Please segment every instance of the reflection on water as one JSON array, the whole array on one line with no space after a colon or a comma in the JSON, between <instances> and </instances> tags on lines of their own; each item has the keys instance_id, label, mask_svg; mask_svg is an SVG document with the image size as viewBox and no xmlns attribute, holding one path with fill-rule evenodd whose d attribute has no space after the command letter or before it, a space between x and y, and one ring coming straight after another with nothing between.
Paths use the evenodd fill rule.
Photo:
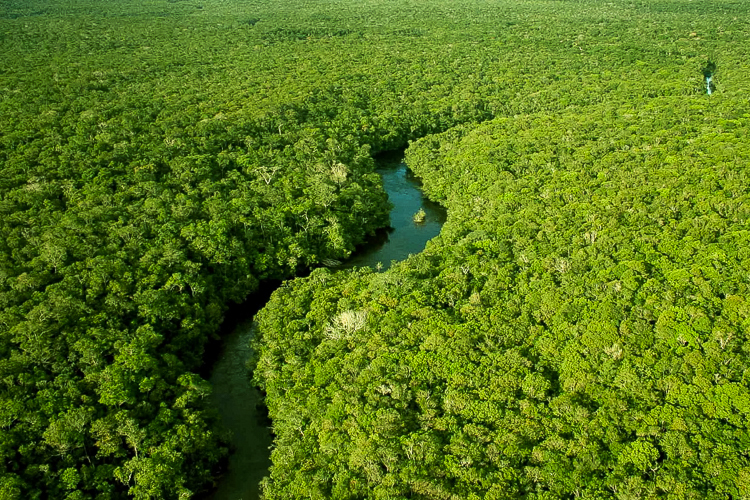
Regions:
<instances>
[{"instance_id":1,"label":"reflection on water","mask_svg":"<svg viewBox=\"0 0 750 500\"><path fill-rule=\"evenodd\" d=\"M228 472L219 483L219 487L211 498L215 500L252 500L260 497L259 482L267 474L270 463L270 448L272 441L267 419L258 411L257 406L261 401L259 391L250 383L248 371L245 365L251 353L249 345L254 329L251 322L240 325L226 340L226 351L217 364L210 380L214 389L214 398L218 406L223 425L233 431L232 442L233 452L229 459Z\"/></svg>"},{"instance_id":2,"label":"reflection on water","mask_svg":"<svg viewBox=\"0 0 750 500\"><path fill-rule=\"evenodd\" d=\"M259 482L268 472L272 439L266 414L257 408L262 399L259 392L251 383L245 364L251 354L249 344L254 332L253 316L267 301L274 286L270 286L252 295L246 303L231 309L223 327L233 331L223 338L223 351L214 366L210 379L213 389L213 398L218 408L223 425L232 431L232 451L226 472L219 480L218 488L207 497L211 500L257 500L260 496ZM339 268L345 268L382 265L382 269L389 267L392 261L400 261L423 250L427 241L438 234L446 218L446 211L441 207L423 198L419 182L411 173L403 162L403 152L380 155L377 160L384 187L394 207L391 212L391 228L379 232ZM425 212L425 220L421 223L414 223L413 216L421 207Z\"/></svg>"},{"instance_id":3,"label":"reflection on water","mask_svg":"<svg viewBox=\"0 0 750 500\"><path fill-rule=\"evenodd\" d=\"M380 230L377 235L367 242L340 267L346 268L370 266L376 268L380 262L383 270L391 266L391 261L400 261L406 259L409 255L421 252L428 241L438 235L446 219L446 212L443 207L424 198L420 189L420 183L403 162L403 155L379 158L377 172L382 176L384 187L394 207L390 214L392 228ZM413 216L422 208L426 215L423 223L414 223Z\"/></svg>"}]
</instances>

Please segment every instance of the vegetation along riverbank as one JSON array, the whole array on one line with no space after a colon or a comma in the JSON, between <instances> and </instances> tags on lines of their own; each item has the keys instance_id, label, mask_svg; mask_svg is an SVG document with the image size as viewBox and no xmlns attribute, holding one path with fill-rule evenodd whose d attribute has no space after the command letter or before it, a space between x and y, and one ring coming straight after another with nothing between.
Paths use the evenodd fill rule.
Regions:
<instances>
[{"instance_id":1,"label":"vegetation along riverbank","mask_svg":"<svg viewBox=\"0 0 750 500\"><path fill-rule=\"evenodd\" d=\"M210 490L228 449L202 369L229 304L243 301L261 282L311 274L282 284L259 314L252 377L265 390L274 436L270 475L262 482L265 498L692 498L731 499L750 496L748 357L748 110L749 70L745 50L750 7L744 2L671 0L483 0L99 1L28 0L0 4L0 499L189 498ZM387 225L390 206L372 155L408 146L405 162L422 179L427 196L448 208L448 222L423 252L383 271L367 268L330 272L322 263L345 260L370 234Z\"/></svg>"}]
</instances>

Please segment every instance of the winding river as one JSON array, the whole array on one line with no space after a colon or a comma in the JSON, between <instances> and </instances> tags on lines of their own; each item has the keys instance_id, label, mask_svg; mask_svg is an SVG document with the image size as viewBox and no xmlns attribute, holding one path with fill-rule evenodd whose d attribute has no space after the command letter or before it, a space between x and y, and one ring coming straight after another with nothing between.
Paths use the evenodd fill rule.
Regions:
<instances>
[{"instance_id":1,"label":"winding river","mask_svg":"<svg viewBox=\"0 0 750 500\"><path fill-rule=\"evenodd\" d=\"M213 397L224 426L232 431L232 450L226 472L220 479L216 490L206 498L213 500L257 500L260 494L259 483L268 472L272 439L269 427L270 423L265 413L259 391L250 382L245 363L251 354L249 345L254 329L252 319L257 311L263 307L275 287L267 288L251 296L248 301L229 312L222 328L226 333L221 350L211 372L210 381L213 387ZM340 268L346 268L367 266L384 269L388 268L392 261L398 261L423 250L427 241L437 235L446 219L446 212L442 207L425 199L422 194L419 180L414 177L403 162L403 151L380 154L376 157L377 171L382 177L385 190L394 206L390 214L392 227L381 231L350 257ZM412 216L421 209L425 211L424 222L415 223Z\"/></svg>"}]
</instances>

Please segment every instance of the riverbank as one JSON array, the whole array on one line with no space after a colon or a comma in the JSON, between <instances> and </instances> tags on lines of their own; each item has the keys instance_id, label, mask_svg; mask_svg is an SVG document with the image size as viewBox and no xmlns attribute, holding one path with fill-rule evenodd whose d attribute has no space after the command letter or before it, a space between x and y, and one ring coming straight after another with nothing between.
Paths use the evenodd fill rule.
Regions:
<instances>
[{"instance_id":1,"label":"riverbank","mask_svg":"<svg viewBox=\"0 0 750 500\"><path fill-rule=\"evenodd\" d=\"M252 353L249 345L254 333L253 316L263 307L273 291L281 282L277 282L271 286L265 286L242 305L236 306L229 313L223 329L229 332L223 341L223 349L214 364L210 379L213 389L213 398L221 416L222 424L232 432L231 452L226 471L217 481L217 489L208 496L208 500L254 500L260 497L259 483L267 473L270 465L270 451L272 436L260 392L251 384L246 364ZM391 227L381 230L337 269L369 266L376 269L387 269L393 261L398 261L423 250L427 241L438 235L447 217L446 209L424 198L419 179L414 176L403 161L404 151L394 151L376 156L377 170L383 180L383 185L393 205L390 215ZM421 209L426 213L424 223L413 222L413 214Z\"/></svg>"}]
</instances>

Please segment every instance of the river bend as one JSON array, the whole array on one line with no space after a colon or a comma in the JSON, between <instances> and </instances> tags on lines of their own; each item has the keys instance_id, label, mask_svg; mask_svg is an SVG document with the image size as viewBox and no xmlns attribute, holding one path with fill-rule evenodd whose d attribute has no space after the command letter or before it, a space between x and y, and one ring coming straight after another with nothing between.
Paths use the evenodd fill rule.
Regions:
<instances>
[{"instance_id":1,"label":"river bend","mask_svg":"<svg viewBox=\"0 0 750 500\"><path fill-rule=\"evenodd\" d=\"M234 328L223 340L222 352L214 365L210 378L213 389L213 398L224 426L232 431L232 448L227 471L220 479L216 489L208 498L212 500L257 500L260 495L259 483L268 472L272 438L259 391L251 384L246 364L251 354L249 344L254 332L253 316L267 302L271 289L253 295L229 323ZM378 269L387 269L393 261L399 261L423 250L427 241L438 235L446 217L446 211L440 206L425 199L420 189L420 182L411 173L403 162L403 151L382 154L376 157L377 171L382 177L384 188L394 206L390 214L392 228L384 229L359 248L340 268L348 268L369 266ZM413 215L421 209L425 212L424 222L414 222Z\"/></svg>"}]
</instances>

